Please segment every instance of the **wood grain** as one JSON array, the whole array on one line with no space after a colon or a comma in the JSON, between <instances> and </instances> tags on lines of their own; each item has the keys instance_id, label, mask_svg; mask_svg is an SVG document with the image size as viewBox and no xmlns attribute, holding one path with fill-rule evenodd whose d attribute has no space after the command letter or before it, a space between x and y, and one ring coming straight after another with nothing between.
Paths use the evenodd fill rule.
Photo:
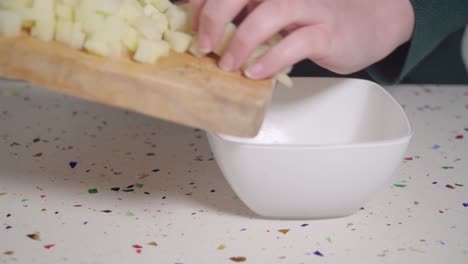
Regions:
<instances>
[{"instance_id":1,"label":"wood grain","mask_svg":"<svg viewBox=\"0 0 468 264\"><path fill-rule=\"evenodd\" d=\"M272 95L273 87L273 80L257 81L248 80L239 73L226 73L219 69L214 58L208 57L199 59L187 54L171 53L169 57L161 58L156 65L140 64L132 61L128 58L103 58L75 50L56 42L44 42L26 35L12 38L0 37L0 77L21 80L70 95L97 102L134 111L184 125L236 136L255 136L259 130Z\"/></svg>"}]
</instances>

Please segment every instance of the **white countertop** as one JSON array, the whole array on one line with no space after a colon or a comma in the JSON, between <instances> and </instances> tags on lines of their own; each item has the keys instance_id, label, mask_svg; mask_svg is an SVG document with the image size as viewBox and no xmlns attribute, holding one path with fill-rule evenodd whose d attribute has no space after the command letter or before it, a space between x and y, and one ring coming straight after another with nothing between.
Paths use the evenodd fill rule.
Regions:
<instances>
[{"instance_id":1,"label":"white countertop","mask_svg":"<svg viewBox=\"0 0 468 264\"><path fill-rule=\"evenodd\" d=\"M387 185L355 215L341 219L306 221L281 221L260 219L252 213L236 198L213 159L203 132L69 97L20 83L0 81L0 263L210 263L301 263L468 263L468 86L396 86L388 89L404 107L411 121L415 133L404 161ZM36 232L40 235L36 240L27 236Z\"/></svg>"}]
</instances>

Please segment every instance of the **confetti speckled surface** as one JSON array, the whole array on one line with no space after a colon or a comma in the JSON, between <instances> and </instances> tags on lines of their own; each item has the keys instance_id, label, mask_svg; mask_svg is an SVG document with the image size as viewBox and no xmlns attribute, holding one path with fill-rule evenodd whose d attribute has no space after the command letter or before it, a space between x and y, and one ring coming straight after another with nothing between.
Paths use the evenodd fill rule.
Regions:
<instances>
[{"instance_id":1,"label":"confetti speckled surface","mask_svg":"<svg viewBox=\"0 0 468 264\"><path fill-rule=\"evenodd\" d=\"M391 86L389 90L404 107L409 116L415 132L413 140L399 168L378 193L353 216L337 219L309 221L276 221L258 218L241 203L222 176L210 151L203 132L135 114L75 99L17 82L0 81L0 259L0 263L166 263L173 264L218 263L468 263L468 87L430 86Z\"/></svg>"}]
</instances>

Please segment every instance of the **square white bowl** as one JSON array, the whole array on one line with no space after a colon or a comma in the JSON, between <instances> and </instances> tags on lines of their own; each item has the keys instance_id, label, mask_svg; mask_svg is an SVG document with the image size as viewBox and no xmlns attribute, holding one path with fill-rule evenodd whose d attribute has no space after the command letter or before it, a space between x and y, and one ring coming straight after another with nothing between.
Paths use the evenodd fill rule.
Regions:
<instances>
[{"instance_id":1,"label":"square white bowl","mask_svg":"<svg viewBox=\"0 0 468 264\"><path fill-rule=\"evenodd\" d=\"M252 211L266 218L297 219L309 219L342 217L355 213L392 175L402 159L412 136L410 124L404 111L395 99L383 88L377 84L365 80L334 78L294 78L295 88L277 87L263 125L258 135L253 138L241 138L211 133L207 133L209 142L219 167L236 194Z\"/></svg>"}]
</instances>

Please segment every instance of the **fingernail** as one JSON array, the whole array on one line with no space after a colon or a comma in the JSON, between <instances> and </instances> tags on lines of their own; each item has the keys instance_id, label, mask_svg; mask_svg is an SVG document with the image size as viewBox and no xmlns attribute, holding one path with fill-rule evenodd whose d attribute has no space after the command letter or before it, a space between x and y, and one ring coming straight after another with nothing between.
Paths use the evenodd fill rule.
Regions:
<instances>
[{"instance_id":1,"label":"fingernail","mask_svg":"<svg viewBox=\"0 0 468 264\"><path fill-rule=\"evenodd\" d=\"M264 67L263 66L261 63L255 63L247 68L244 73L249 79L258 79L259 76L263 70Z\"/></svg>"},{"instance_id":2,"label":"fingernail","mask_svg":"<svg viewBox=\"0 0 468 264\"><path fill-rule=\"evenodd\" d=\"M200 40L200 51L207 54L211 52L211 46L210 39L206 36L202 36Z\"/></svg>"},{"instance_id":3,"label":"fingernail","mask_svg":"<svg viewBox=\"0 0 468 264\"><path fill-rule=\"evenodd\" d=\"M234 58L231 53L226 53L223 57L219 64L219 66L222 70L227 71L232 71L232 70L234 66Z\"/></svg>"}]
</instances>

